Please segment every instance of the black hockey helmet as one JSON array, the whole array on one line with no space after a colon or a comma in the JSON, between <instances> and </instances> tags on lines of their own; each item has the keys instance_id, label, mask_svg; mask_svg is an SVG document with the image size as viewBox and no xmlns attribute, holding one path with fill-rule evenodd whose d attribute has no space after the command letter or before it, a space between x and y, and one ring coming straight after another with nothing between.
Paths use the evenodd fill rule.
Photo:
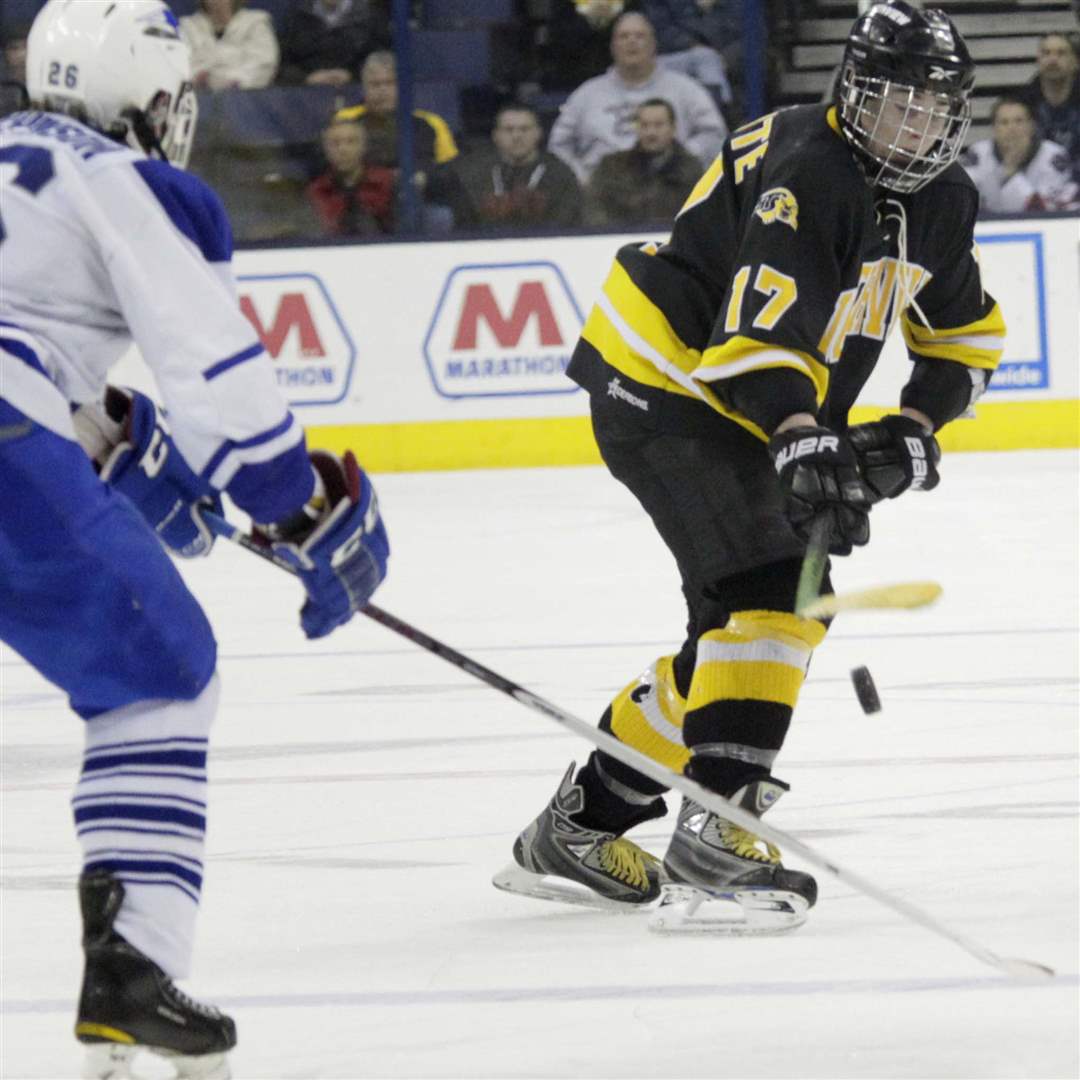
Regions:
<instances>
[{"instance_id":1,"label":"black hockey helmet","mask_svg":"<svg viewBox=\"0 0 1080 1080\"><path fill-rule=\"evenodd\" d=\"M946 169L960 154L970 122L970 92L974 83L975 66L966 45L949 17L937 9L921 10L902 0L890 0L872 5L854 24L847 40L835 97L842 131L863 164L871 183L899 192L915 191Z\"/></svg>"}]
</instances>

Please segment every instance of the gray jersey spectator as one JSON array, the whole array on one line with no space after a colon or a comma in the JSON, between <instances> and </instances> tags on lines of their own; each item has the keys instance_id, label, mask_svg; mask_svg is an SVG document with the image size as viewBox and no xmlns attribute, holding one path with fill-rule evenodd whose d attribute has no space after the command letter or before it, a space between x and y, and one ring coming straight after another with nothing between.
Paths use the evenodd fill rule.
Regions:
<instances>
[{"instance_id":1,"label":"gray jersey spectator","mask_svg":"<svg viewBox=\"0 0 1080 1080\"><path fill-rule=\"evenodd\" d=\"M267 11L245 9L246 0L199 0L197 13L180 19L180 31L191 52L193 79L196 86L212 90L232 89L260 89L273 82L278 67L280 52L271 17Z\"/></svg>"},{"instance_id":2,"label":"gray jersey spectator","mask_svg":"<svg viewBox=\"0 0 1080 1080\"><path fill-rule=\"evenodd\" d=\"M548 227L573 226L581 223L582 193L572 170L558 158L541 148L543 132L535 112L526 105L506 105L498 111L492 133L492 148L478 150L459 158L452 168L461 182L461 194L454 207L456 225L467 228Z\"/></svg>"},{"instance_id":3,"label":"gray jersey spectator","mask_svg":"<svg viewBox=\"0 0 1080 1080\"><path fill-rule=\"evenodd\" d=\"M1076 40L1064 34L1050 33L1041 37L1037 57L1037 74L1018 96L1029 104L1043 136L1065 148L1075 170L1080 170L1080 54Z\"/></svg>"},{"instance_id":4,"label":"gray jersey spectator","mask_svg":"<svg viewBox=\"0 0 1080 1080\"><path fill-rule=\"evenodd\" d=\"M1063 210L1079 208L1078 189L1067 154L1060 145L1040 137L1031 109L1026 102L1016 99L1002 98L994 105L992 137L976 142L964 152L961 161L980 193L980 210L998 213L1016 213L1049 210Z\"/></svg>"},{"instance_id":5,"label":"gray jersey spectator","mask_svg":"<svg viewBox=\"0 0 1080 1080\"><path fill-rule=\"evenodd\" d=\"M339 86L358 80L364 59L373 51L390 45L389 20L385 0L293 0L282 36L282 62L279 81L290 84L325 85Z\"/></svg>"},{"instance_id":6,"label":"gray jersey spectator","mask_svg":"<svg viewBox=\"0 0 1080 1080\"><path fill-rule=\"evenodd\" d=\"M674 113L669 103L661 99L649 99L638 107L635 116L638 138L630 150L616 152L603 158L592 175L586 191L587 222L596 225L669 226L704 170L702 163L679 144L676 138Z\"/></svg>"},{"instance_id":7,"label":"gray jersey spectator","mask_svg":"<svg viewBox=\"0 0 1080 1080\"><path fill-rule=\"evenodd\" d=\"M719 151L728 130L722 116L708 92L692 78L658 67L655 37L649 20L637 13L625 13L615 23L611 47L613 66L604 75L588 80L572 94L563 107L550 135L549 149L569 164L584 183L604 155L633 147L636 137L634 114L639 104L651 98L662 98L671 103L675 115L677 137L684 147L703 161L710 161Z\"/></svg>"},{"instance_id":8,"label":"gray jersey spectator","mask_svg":"<svg viewBox=\"0 0 1080 1080\"><path fill-rule=\"evenodd\" d=\"M733 105L733 94L728 76L724 49L737 56L741 33L740 6L725 0L641 0L641 9L653 25L656 36L659 62L665 67L687 75L702 83L726 110Z\"/></svg>"}]
</instances>

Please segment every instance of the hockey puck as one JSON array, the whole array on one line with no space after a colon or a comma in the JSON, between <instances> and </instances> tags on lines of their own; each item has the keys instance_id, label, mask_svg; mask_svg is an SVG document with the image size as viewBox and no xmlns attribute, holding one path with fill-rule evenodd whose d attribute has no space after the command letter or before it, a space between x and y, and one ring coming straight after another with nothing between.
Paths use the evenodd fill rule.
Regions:
<instances>
[{"instance_id":1,"label":"hockey puck","mask_svg":"<svg viewBox=\"0 0 1080 1080\"><path fill-rule=\"evenodd\" d=\"M865 665L851 670L851 678L860 706L865 714L871 714L881 711L882 707L881 701L869 669Z\"/></svg>"}]
</instances>

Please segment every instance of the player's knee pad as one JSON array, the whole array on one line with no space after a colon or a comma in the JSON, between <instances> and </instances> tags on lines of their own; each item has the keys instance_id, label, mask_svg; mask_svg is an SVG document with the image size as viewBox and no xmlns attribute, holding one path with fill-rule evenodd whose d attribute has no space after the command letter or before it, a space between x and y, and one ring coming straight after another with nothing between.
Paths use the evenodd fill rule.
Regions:
<instances>
[{"instance_id":1,"label":"player's knee pad","mask_svg":"<svg viewBox=\"0 0 1080 1080\"><path fill-rule=\"evenodd\" d=\"M697 659L683 724L683 741L702 766L693 772L716 790L734 790L754 774L768 771L783 743L813 649L826 635L823 624L782 611L748 610L733 613L724 628L707 631L698 640Z\"/></svg>"},{"instance_id":2,"label":"player's knee pad","mask_svg":"<svg viewBox=\"0 0 1080 1080\"><path fill-rule=\"evenodd\" d=\"M678 773L689 757L682 739L683 720L686 709L686 699L679 693L673 669L674 656L668 655L660 658L622 690L611 703L601 726L621 741Z\"/></svg>"}]
</instances>

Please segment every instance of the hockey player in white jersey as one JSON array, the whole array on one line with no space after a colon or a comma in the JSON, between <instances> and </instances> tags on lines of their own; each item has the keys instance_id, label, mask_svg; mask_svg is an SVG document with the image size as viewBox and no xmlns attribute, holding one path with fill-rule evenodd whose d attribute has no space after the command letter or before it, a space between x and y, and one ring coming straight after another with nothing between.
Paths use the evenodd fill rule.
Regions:
<instances>
[{"instance_id":1,"label":"hockey player in white jersey","mask_svg":"<svg viewBox=\"0 0 1080 1080\"><path fill-rule=\"evenodd\" d=\"M214 541L199 512L225 492L256 522L256 537L296 565L307 594L300 621L309 638L326 635L364 605L385 574L389 547L370 482L353 457L307 452L303 431L276 391L268 357L239 307L230 268L231 233L219 200L201 181L183 172L196 121L188 58L174 17L162 0L48 0L29 37L28 80L32 109L0 120L0 626L0 638L68 695L72 709L85 721L86 749L72 808L84 859L79 884L85 966L75 1033L88 1046L86 1076L123 1077L142 1048L168 1056L181 1076L226 1077L236 1029L230 1018L185 996L171 981L187 974L203 874L207 741L218 694L215 641L206 618L161 545L187 557L208 554ZM106 372L134 340L155 376L168 416L143 394L106 385Z\"/></svg>"}]
</instances>

